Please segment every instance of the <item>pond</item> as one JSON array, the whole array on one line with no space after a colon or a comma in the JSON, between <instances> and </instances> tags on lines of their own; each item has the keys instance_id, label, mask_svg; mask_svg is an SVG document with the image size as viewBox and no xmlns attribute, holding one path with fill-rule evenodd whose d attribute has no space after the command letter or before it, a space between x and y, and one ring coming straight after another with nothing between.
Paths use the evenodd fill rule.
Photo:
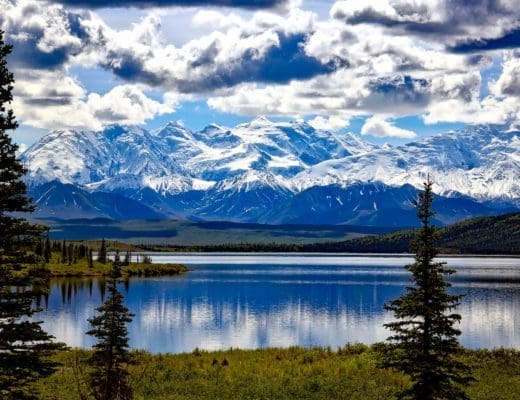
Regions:
<instances>
[{"instance_id":1,"label":"pond","mask_svg":"<svg viewBox=\"0 0 520 400\"><path fill-rule=\"evenodd\" d=\"M389 333L382 325L392 320L392 315L384 310L383 305L402 294L410 278L403 266L412 261L411 257L390 255L284 254L180 254L156 253L151 255L154 262L174 262L187 264L192 271L181 277L133 278L119 286L127 306L135 316L129 328L131 346L153 352L189 352L196 348L207 349L281 347L297 345L338 347L350 342L372 343L385 340ZM482 257L443 257L457 272L451 279L451 292L466 294L457 310L462 316L460 341L469 348L520 347L520 258ZM76 347L90 347L94 341L84 333L90 328L86 320L94 314L94 308L101 304L104 293L104 282L99 279L69 279L53 279L49 298L38 318L44 321L44 328L59 340Z\"/></svg>"}]
</instances>

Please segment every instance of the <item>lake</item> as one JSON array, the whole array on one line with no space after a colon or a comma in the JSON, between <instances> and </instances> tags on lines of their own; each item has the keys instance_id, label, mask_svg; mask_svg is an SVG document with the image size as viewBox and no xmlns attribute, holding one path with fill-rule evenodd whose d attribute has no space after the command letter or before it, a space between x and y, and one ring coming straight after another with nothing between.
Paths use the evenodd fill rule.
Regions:
<instances>
[{"instance_id":1,"label":"lake","mask_svg":"<svg viewBox=\"0 0 520 400\"><path fill-rule=\"evenodd\" d=\"M135 316L129 328L131 346L155 352L189 352L196 348L207 349L282 347L295 345L340 347L349 342L373 343L384 340L389 334L382 325L392 320L392 315L384 310L383 305L402 294L410 276L402 266L412 261L411 257L391 255L285 254L172 254L158 253L151 255L154 262L184 263L193 270L181 277L134 278L120 286L128 307ZM457 273L451 280L453 293L464 293L465 297L457 310L462 316L460 343L469 348L520 347L520 258L482 257L442 257ZM90 347L94 341L84 333L90 328L86 320L94 314L94 308L101 304L104 291L103 281L99 279L56 279L51 282L51 291L44 311L36 315L44 322L44 328L59 340L76 347Z\"/></svg>"}]
</instances>

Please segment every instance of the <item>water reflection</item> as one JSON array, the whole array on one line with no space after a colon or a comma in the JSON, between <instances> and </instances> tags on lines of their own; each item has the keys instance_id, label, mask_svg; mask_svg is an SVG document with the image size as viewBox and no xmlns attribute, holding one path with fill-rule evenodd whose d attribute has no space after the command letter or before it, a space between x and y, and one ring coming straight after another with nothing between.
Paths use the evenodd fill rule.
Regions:
<instances>
[{"instance_id":1,"label":"water reflection","mask_svg":"<svg viewBox=\"0 0 520 400\"><path fill-rule=\"evenodd\" d=\"M342 346L348 341L370 343L383 340L388 336L382 325L393 317L383 311L383 304L401 295L409 277L401 266L411 260L401 257L356 257L356 261L347 257L242 256L238 258L184 255L194 270L182 277L135 279L120 287L130 311L136 315L129 329L132 347L158 352L185 352L195 348L216 349L234 347L247 348L298 345ZM506 259L456 258L448 260L450 265L458 270L452 291L467 294L458 310L463 317L461 342L467 347L489 347L503 346L520 348L520 332L514 329L520 321L520 259ZM52 281L46 311L40 314L48 331L71 346L89 347L93 339L83 334L88 328L87 319L93 315L104 294L104 282L96 279L64 279ZM164 261L155 255L154 261Z\"/></svg>"}]
</instances>

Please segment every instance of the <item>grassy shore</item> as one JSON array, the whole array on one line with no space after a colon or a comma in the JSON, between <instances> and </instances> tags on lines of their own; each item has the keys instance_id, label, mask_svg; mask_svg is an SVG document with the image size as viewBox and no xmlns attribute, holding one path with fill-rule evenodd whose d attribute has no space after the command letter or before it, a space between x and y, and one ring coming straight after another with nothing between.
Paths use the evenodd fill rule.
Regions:
<instances>
[{"instance_id":1,"label":"grassy shore","mask_svg":"<svg viewBox=\"0 0 520 400\"><path fill-rule=\"evenodd\" d=\"M111 269L111 261L104 264L94 261L92 269L89 267L86 259L79 260L77 263L71 265L59 262L59 257L53 257L50 263L45 266L49 269L51 277L84 277L105 276L109 274ZM127 266L123 266L121 270L123 276L167 276L183 274L188 271L187 266L180 264L157 264L131 263Z\"/></svg>"},{"instance_id":2,"label":"grassy shore","mask_svg":"<svg viewBox=\"0 0 520 400\"><path fill-rule=\"evenodd\" d=\"M213 352L195 351L189 354L169 355L152 355L142 352L133 352L137 364L130 367L131 379L135 392L135 399L179 400L216 399L236 400L269 399L277 400L294 399L355 400L376 399L380 400L395 399L397 391L409 385L409 380L398 372L377 368L377 354L374 348L361 345L351 345L337 351L319 348L313 349L298 348L253 350L232 350ZM466 389L472 400L511 400L520 399L520 352L512 350L476 351L466 350L463 355L464 360L472 367L477 382ZM56 374L38 384L42 400L80 399L78 387L86 393L84 381L88 373L84 363L90 353L84 349L60 353L56 357L63 365Z\"/></svg>"}]
</instances>

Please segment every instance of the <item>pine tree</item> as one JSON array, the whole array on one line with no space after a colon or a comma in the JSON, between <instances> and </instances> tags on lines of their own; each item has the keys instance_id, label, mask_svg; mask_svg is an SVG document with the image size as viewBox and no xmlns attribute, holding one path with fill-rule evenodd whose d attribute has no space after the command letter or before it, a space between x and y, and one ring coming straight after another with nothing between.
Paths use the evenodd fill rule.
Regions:
<instances>
[{"instance_id":1,"label":"pine tree","mask_svg":"<svg viewBox=\"0 0 520 400\"><path fill-rule=\"evenodd\" d=\"M69 243L67 250L67 255L68 265L71 266L73 262L74 256L74 245L71 243Z\"/></svg>"},{"instance_id":2,"label":"pine tree","mask_svg":"<svg viewBox=\"0 0 520 400\"><path fill-rule=\"evenodd\" d=\"M52 337L42 330L40 323L27 319L39 310L35 306L36 300L41 293L40 289L45 282L45 270L37 267L25 268L28 264L37 264L40 260L28 250L34 249L34 244L40 240L43 228L13 214L29 212L35 210L26 194L26 186L21 178L26 171L21 163L16 157L17 145L13 143L7 131L16 129L17 125L13 111L9 106L12 100L13 76L7 69L6 57L11 51L12 47L4 43L3 33L0 29L0 399L33 399L37 396L31 391L30 384L41 377L49 376L55 370L56 364L47 360L47 356L63 346L52 342Z\"/></svg>"},{"instance_id":3,"label":"pine tree","mask_svg":"<svg viewBox=\"0 0 520 400\"><path fill-rule=\"evenodd\" d=\"M421 227L412 245L415 255L415 262L405 267L412 273L411 284L403 295L386 306L388 310L393 311L396 321L384 325L395 333L387 339L391 344L385 348L383 365L397 369L410 376L412 380L412 387L401 395L405 398L419 400L447 399L451 400L468 399L462 388L473 380L468 373L468 368L457 359L461 349L457 337L461 332L454 326L460 324L461 316L453 312L459 303L461 296L448 294L447 289L451 286L444 276L454 274L453 270L446 268L444 262L433 262L438 253L435 243L438 234L430 219L436 214L432 210L433 194L432 183L429 177L415 204Z\"/></svg>"},{"instance_id":4,"label":"pine tree","mask_svg":"<svg viewBox=\"0 0 520 400\"><path fill-rule=\"evenodd\" d=\"M51 249L51 245L49 235L49 233L47 233L45 242L44 251L44 257L45 263L49 263L51 258L52 253Z\"/></svg>"},{"instance_id":5,"label":"pine tree","mask_svg":"<svg viewBox=\"0 0 520 400\"><path fill-rule=\"evenodd\" d=\"M42 257L43 255L44 248L44 244L42 240L43 239L39 239L36 244L34 251L35 255Z\"/></svg>"},{"instance_id":6,"label":"pine tree","mask_svg":"<svg viewBox=\"0 0 520 400\"><path fill-rule=\"evenodd\" d=\"M65 264L67 261L67 247L66 242L64 239L62 244L61 251L61 263Z\"/></svg>"},{"instance_id":7,"label":"pine tree","mask_svg":"<svg viewBox=\"0 0 520 400\"><path fill-rule=\"evenodd\" d=\"M106 246L105 239L102 239L102 240L99 252L98 253L97 261L98 261L103 264L105 264L107 261L107 251Z\"/></svg>"},{"instance_id":8,"label":"pine tree","mask_svg":"<svg viewBox=\"0 0 520 400\"><path fill-rule=\"evenodd\" d=\"M126 400L132 398L132 391L127 382L128 373L125 367L131 361L128 346L128 335L126 324L131 322L133 316L124 305L124 299L117 287L117 281L120 276L120 270L121 264L117 253L112 266L112 272L108 284L108 296L103 305L95 310L100 314L88 320L93 328L86 333L95 337L99 340L94 346L94 353L88 362L94 369L90 376L90 386L95 400Z\"/></svg>"},{"instance_id":9,"label":"pine tree","mask_svg":"<svg viewBox=\"0 0 520 400\"><path fill-rule=\"evenodd\" d=\"M130 264L131 260L131 253L130 251L126 251L123 263L124 266L128 266Z\"/></svg>"},{"instance_id":10,"label":"pine tree","mask_svg":"<svg viewBox=\"0 0 520 400\"><path fill-rule=\"evenodd\" d=\"M88 253L88 266L89 268L93 268L94 267L93 262L93 252L91 248L89 248Z\"/></svg>"}]
</instances>

